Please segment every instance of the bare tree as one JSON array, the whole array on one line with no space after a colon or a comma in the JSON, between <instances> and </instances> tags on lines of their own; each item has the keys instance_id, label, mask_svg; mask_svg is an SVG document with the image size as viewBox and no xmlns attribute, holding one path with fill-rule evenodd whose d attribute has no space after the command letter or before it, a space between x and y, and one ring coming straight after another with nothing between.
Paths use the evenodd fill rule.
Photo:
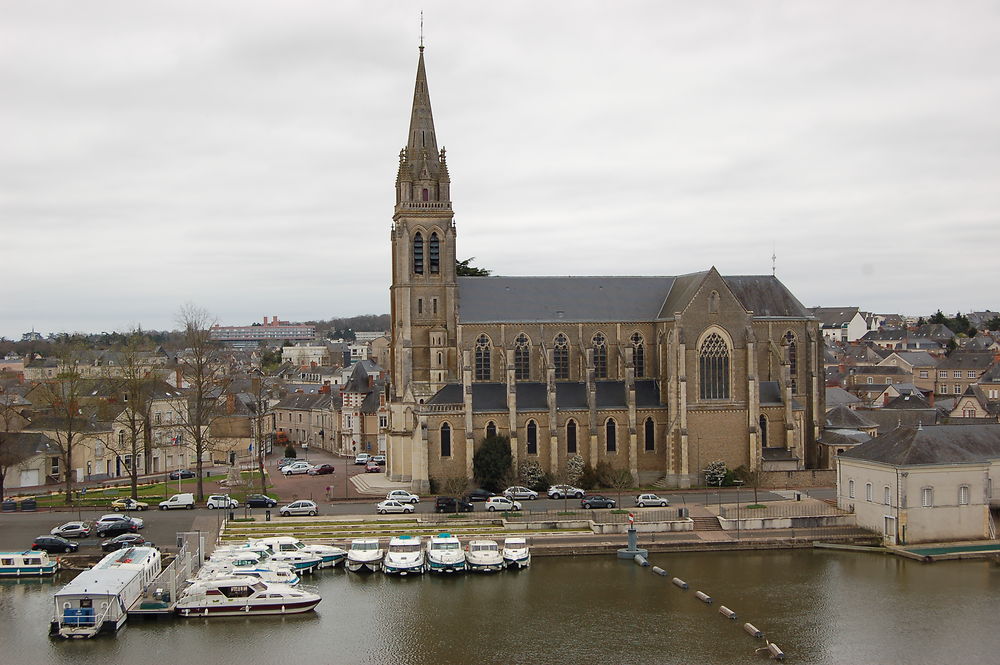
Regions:
<instances>
[{"instance_id":1,"label":"bare tree","mask_svg":"<svg viewBox=\"0 0 1000 665\"><path fill-rule=\"evenodd\" d=\"M83 442L90 427L89 422L82 414L81 401L87 381L80 373L80 362L83 352L78 346L67 344L58 346L56 354L59 364L59 372L54 379L43 382L38 394L45 403L45 414L32 423L32 429L42 429L52 432L54 441L58 448L63 479L66 505L72 504L73 478L73 461L76 448Z\"/></svg>"},{"instance_id":2,"label":"bare tree","mask_svg":"<svg viewBox=\"0 0 1000 665\"><path fill-rule=\"evenodd\" d=\"M126 468L129 476L132 499L138 499L138 479L140 468L137 462L141 455L144 461L144 472L149 473L152 455L151 415L152 393L156 378L150 372L143 356L145 336L136 331L131 331L121 350L119 370L111 380L122 409L116 419L124 428L119 436L111 435L108 447L120 457L127 459Z\"/></svg>"},{"instance_id":3,"label":"bare tree","mask_svg":"<svg viewBox=\"0 0 1000 665\"><path fill-rule=\"evenodd\" d=\"M253 398L253 431L255 450L255 457L260 483L260 494L266 494L267 487L265 469L267 447L266 443L269 437L273 437L272 415L270 411L270 403L266 380L264 372L256 368L250 371L251 379L251 388L250 393Z\"/></svg>"},{"instance_id":4,"label":"bare tree","mask_svg":"<svg viewBox=\"0 0 1000 665\"><path fill-rule=\"evenodd\" d=\"M442 494L445 496L454 497L456 500L454 504L456 513L459 512L460 502L469 491L470 487L470 479L464 475L458 475L445 478L442 484Z\"/></svg>"},{"instance_id":5,"label":"bare tree","mask_svg":"<svg viewBox=\"0 0 1000 665\"><path fill-rule=\"evenodd\" d=\"M0 500L4 495L5 479L9 468L24 460L26 456L17 444L17 434L26 422L18 409L19 396L14 394L0 394Z\"/></svg>"},{"instance_id":6,"label":"bare tree","mask_svg":"<svg viewBox=\"0 0 1000 665\"><path fill-rule=\"evenodd\" d=\"M630 471L626 469L616 469L611 475L610 479L612 488L616 490L618 499L617 506L622 507L622 495L623 491L634 486L635 481Z\"/></svg>"},{"instance_id":7,"label":"bare tree","mask_svg":"<svg viewBox=\"0 0 1000 665\"><path fill-rule=\"evenodd\" d=\"M186 388L186 409L177 408L178 413L187 413L180 423L185 435L185 444L189 446L195 457L198 500L204 500L204 455L211 450L211 423L223 414L218 402L229 382L217 344L211 340L210 330L213 320L208 312L191 304L185 304L179 312L178 317L186 349L178 357L179 368Z\"/></svg>"}]
</instances>

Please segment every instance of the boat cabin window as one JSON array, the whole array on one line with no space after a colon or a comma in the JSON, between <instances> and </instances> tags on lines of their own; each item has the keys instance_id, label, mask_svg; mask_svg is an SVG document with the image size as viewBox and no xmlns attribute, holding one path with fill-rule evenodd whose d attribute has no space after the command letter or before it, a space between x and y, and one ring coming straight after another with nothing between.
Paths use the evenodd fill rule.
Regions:
<instances>
[{"instance_id":1,"label":"boat cabin window","mask_svg":"<svg viewBox=\"0 0 1000 665\"><path fill-rule=\"evenodd\" d=\"M391 546L391 550L396 553L400 553L419 552L420 548L419 544L410 544L396 544Z\"/></svg>"},{"instance_id":2,"label":"boat cabin window","mask_svg":"<svg viewBox=\"0 0 1000 665\"><path fill-rule=\"evenodd\" d=\"M360 551L374 551L378 549L378 543L363 543L356 543L352 544L352 549Z\"/></svg>"},{"instance_id":3,"label":"boat cabin window","mask_svg":"<svg viewBox=\"0 0 1000 665\"><path fill-rule=\"evenodd\" d=\"M25 565L41 565L42 562L40 558L28 558L30 559L25 559Z\"/></svg>"},{"instance_id":4,"label":"boat cabin window","mask_svg":"<svg viewBox=\"0 0 1000 665\"><path fill-rule=\"evenodd\" d=\"M253 594L253 590L248 586L233 586L229 587L220 587L220 590L225 597L232 598L242 598L251 596Z\"/></svg>"},{"instance_id":5,"label":"boat cabin window","mask_svg":"<svg viewBox=\"0 0 1000 665\"><path fill-rule=\"evenodd\" d=\"M2 558L4 559L0 559L0 565L10 566L14 565L14 560L11 558Z\"/></svg>"},{"instance_id":6,"label":"boat cabin window","mask_svg":"<svg viewBox=\"0 0 1000 665\"><path fill-rule=\"evenodd\" d=\"M494 544L487 543L485 544L478 544L472 546L472 551L487 551L496 550L497 546Z\"/></svg>"},{"instance_id":7,"label":"boat cabin window","mask_svg":"<svg viewBox=\"0 0 1000 665\"><path fill-rule=\"evenodd\" d=\"M85 598L80 600L79 606L82 608L93 608L93 603L92 599Z\"/></svg>"},{"instance_id":8,"label":"boat cabin window","mask_svg":"<svg viewBox=\"0 0 1000 665\"><path fill-rule=\"evenodd\" d=\"M456 550L460 548L460 543L456 542L436 542L432 544L432 549L451 550Z\"/></svg>"}]
</instances>

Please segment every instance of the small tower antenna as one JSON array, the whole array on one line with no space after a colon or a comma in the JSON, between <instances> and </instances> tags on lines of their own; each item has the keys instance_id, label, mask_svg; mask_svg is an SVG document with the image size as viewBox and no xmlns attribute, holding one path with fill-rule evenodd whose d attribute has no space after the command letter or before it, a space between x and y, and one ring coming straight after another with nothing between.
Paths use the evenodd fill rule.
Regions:
<instances>
[{"instance_id":1,"label":"small tower antenna","mask_svg":"<svg viewBox=\"0 0 1000 665\"><path fill-rule=\"evenodd\" d=\"M775 276L776 270L776 249L774 243L772 243L772 276Z\"/></svg>"},{"instance_id":2,"label":"small tower antenna","mask_svg":"<svg viewBox=\"0 0 1000 665\"><path fill-rule=\"evenodd\" d=\"M420 12L420 23L419 44L419 48L421 52L424 50L423 27L423 9Z\"/></svg>"}]
</instances>

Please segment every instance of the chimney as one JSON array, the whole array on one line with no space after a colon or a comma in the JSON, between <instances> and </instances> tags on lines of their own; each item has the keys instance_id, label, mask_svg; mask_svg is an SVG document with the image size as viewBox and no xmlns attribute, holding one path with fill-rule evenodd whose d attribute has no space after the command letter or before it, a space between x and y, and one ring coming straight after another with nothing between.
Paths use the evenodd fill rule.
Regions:
<instances>
[{"instance_id":1,"label":"chimney","mask_svg":"<svg viewBox=\"0 0 1000 665\"><path fill-rule=\"evenodd\" d=\"M929 405L933 407L935 403L935 392L931 389L926 395L928 399Z\"/></svg>"},{"instance_id":2,"label":"chimney","mask_svg":"<svg viewBox=\"0 0 1000 665\"><path fill-rule=\"evenodd\" d=\"M258 375L251 378L251 391L255 394L259 393L261 389L261 379Z\"/></svg>"},{"instance_id":3,"label":"chimney","mask_svg":"<svg viewBox=\"0 0 1000 665\"><path fill-rule=\"evenodd\" d=\"M310 362L310 366L313 370L314 369L317 367L317 362L313 361Z\"/></svg>"},{"instance_id":4,"label":"chimney","mask_svg":"<svg viewBox=\"0 0 1000 665\"><path fill-rule=\"evenodd\" d=\"M231 393L227 393L226 398L226 412L230 414L235 413L235 394Z\"/></svg>"},{"instance_id":5,"label":"chimney","mask_svg":"<svg viewBox=\"0 0 1000 665\"><path fill-rule=\"evenodd\" d=\"M279 323L279 319L276 315L272 317L272 324L276 325Z\"/></svg>"},{"instance_id":6,"label":"chimney","mask_svg":"<svg viewBox=\"0 0 1000 665\"><path fill-rule=\"evenodd\" d=\"M263 318L263 323L265 326L268 325L268 318L269 317L265 316Z\"/></svg>"},{"instance_id":7,"label":"chimney","mask_svg":"<svg viewBox=\"0 0 1000 665\"><path fill-rule=\"evenodd\" d=\"M373 388L374 382L374 378L371 374L368 377L368 385L369 389Z\"/></svg>"}]
</instances>

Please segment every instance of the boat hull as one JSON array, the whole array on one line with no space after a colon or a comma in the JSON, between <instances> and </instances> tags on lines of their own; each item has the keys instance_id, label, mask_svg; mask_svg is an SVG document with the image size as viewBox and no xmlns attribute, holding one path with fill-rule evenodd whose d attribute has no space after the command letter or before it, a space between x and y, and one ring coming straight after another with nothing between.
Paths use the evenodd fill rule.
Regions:
<instances>
[{"instance_id":1,"label":"boat hull","mask_svg":"<svg viewBox=\"0 0 1000 665\"><path fill-rule=\"evenodd\" d=\"M444 574L461 573L467 571L467 564L465 561L455 562L441 562L430 560L429 559L428 566L429 571L433 573Z\"/></svg>"},{"instance_id":2,"label":"boat hull","mask_svg":"<svg viewBox=\"0 0 1000 665\"><path fill-rule=\"evenodd\" d=\"M313 610L319 603L320 599L291 603L255 603L251 604L226 606L214 605L210 606L206 605L177 606L175 611L178 616L191 618L258 615L280 615L302 613Z\"/></svg>"},{"instance_id":3,"label":"boat hull","mask_svg":"<svg viewBox=\"0 0 1000 665\"><path fill-rule=\"evenodd\" d=\"M0 568L0 577L36 577L56 574L58 567L58 562L53 562L47 565L35 566L20 566L4 567Z\"/></svg>"},{"instance_id":4,"label":"boat hull","mask_svg":"<svg viewBox=\"0 0 1000 665\"><path fill-rule=\"evenodd\" d=\"M357 573L368 572L377 572L381 567L381 559L368 561L360 560L354 560L348 557L345 564L348 571Z\"/></svg>"},{"instance_id":5,"label":"boat hull","mask_svg":"<svg viewBox=\"0 0 1000 665\"><path fill-rule=\"evenodd\" d=\"M507 568L518 570L518 569L530 567L530 555L527 556L516 558L511 558L505 557L504 561Z\"/></svg>"}]
</instances>

